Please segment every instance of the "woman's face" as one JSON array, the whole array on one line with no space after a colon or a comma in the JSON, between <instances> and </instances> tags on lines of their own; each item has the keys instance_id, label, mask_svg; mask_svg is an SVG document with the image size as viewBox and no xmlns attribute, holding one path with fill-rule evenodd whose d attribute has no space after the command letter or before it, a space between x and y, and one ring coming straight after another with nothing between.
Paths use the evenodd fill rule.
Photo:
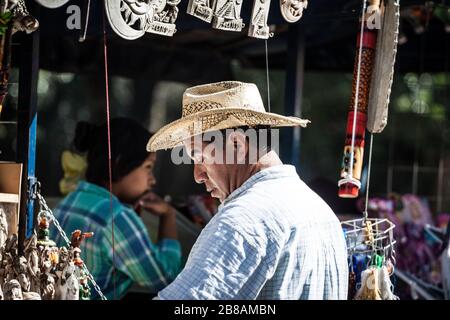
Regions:
<instances>
[{"instance_id":1,"label":"woman's face","mask_svg":"<svg viewBox=\"0 0 450 320\"><path fill-rule=\"evenodd\" d=\"M156 153L150 153L146 160L142 164L120 180L119 182L115 183L117 192L116 196L121 200L127 203L132 204L137 201L139 197L143 195L145 192L149 191L156 182L156 180L153 174L153 169L156 159Z\"/></svg>"}]
</instances>

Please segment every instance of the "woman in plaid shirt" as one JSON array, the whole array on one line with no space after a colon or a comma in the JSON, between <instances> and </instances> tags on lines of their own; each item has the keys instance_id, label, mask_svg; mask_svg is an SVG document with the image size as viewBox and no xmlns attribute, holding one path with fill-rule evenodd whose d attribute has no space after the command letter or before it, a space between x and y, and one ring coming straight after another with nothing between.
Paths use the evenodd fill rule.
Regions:
<instances>
[{"instance_id":1,"label":"woman in plaid shirt","mask_svg":"<svg viewBox=\"0 0 450 320\"><path fill-rule=\"evenodd\" d=\"M167 286L177 276L181 266L181 250L176 231L176 210L149 190L156 183L152 171L156 158L156 153L146 153L145 146L151 134L132 119L118 118L111 121L111 130L112 196L109 192L109 178L107 132L106 124L97 127L81 121L77 126L74 142L74 147L78 152L87 153L87 162L86 181L80 181L76 189L65 197L53 212L67 234L76 229L94 232L94 237L82 243L81 247L83 260L108 299L122 298L134 283L148 288L150 292L155 293ZM137 208L142 208L160 217L158 240L156 244L152 243L145 226L136 212ZM63 244L56 230L52 230L54 239L59 245ZM97 298L93 290L93 298Z\"/></svg>"}]
</instances>

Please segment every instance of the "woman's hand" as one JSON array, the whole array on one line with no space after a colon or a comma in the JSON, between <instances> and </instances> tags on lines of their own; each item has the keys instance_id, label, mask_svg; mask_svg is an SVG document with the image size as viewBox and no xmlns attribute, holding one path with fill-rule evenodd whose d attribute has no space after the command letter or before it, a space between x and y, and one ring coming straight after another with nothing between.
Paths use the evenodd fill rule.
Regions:
<instances>
[{"instance_id":1,"label":"woman's hand","mask_svg":"<svg viewBox=\"0 0 450 320\"><path fill-rule=\"evenodd\" d=\"M164 217L175 216L176 212L174 208L168 203L161 198L153 192L149 192L145 194L137 201L136 206L146 210L155 215L159 217Z\"/></svg>"}]
</instances>

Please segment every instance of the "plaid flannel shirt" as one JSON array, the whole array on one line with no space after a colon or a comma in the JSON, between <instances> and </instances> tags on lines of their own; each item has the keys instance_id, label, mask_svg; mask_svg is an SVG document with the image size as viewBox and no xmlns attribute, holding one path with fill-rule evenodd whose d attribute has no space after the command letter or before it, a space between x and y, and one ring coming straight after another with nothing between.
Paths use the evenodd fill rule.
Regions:
<instances>
[{"instance_id":1,"label":"plaid flannel shirt","mask_svg":"<svg viewBox=\"0 0 450 320\"><path fill-rule=\"evenodd\" d=\"M112 217L110 207L110 193L104 188L81 180L76 190L63 199L54 210L54 214L69 237L74 230L79 229L85 232L90 231L94 232L94 237L83 241L80 248L82 252L82 258L105 296L109 299L114 299L114 281L116 291L115 298L122 298L133 283L146 287L152 292L157 292L169 284L179 272L181 264L181 248L178 241L171 239L163 239L157 243L153 244L141 219L133 209L123 204L113 194L112 199L112 211L114 215L114 256L115 276L113 276L113 268ZM51 226L51 236L60 247L65 244L55 228ZM96 292L92 289L92 299L98 298Z\"/></svg>"}]
</instances>

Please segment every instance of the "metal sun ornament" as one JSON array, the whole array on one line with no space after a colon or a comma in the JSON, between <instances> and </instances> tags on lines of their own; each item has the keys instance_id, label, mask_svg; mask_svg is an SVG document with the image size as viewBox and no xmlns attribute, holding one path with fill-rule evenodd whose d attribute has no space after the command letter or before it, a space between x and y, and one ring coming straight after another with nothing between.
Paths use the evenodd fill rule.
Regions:
<instances>
[{"instance_id":1,"label":"metal sun ornament","mask_svg":"<svg viewBox=\"0 0 450 320\"><path fill-rule=\"evenodd\" d=\"M179 10L177 6L181 0L109 0L105 2L105 8L109 22L113 30L121 37L128 40L133 40L143 36L147 32L167 36L172 36L176 31L175 22L177 18Z\"/></svg>"}]
</instances>

